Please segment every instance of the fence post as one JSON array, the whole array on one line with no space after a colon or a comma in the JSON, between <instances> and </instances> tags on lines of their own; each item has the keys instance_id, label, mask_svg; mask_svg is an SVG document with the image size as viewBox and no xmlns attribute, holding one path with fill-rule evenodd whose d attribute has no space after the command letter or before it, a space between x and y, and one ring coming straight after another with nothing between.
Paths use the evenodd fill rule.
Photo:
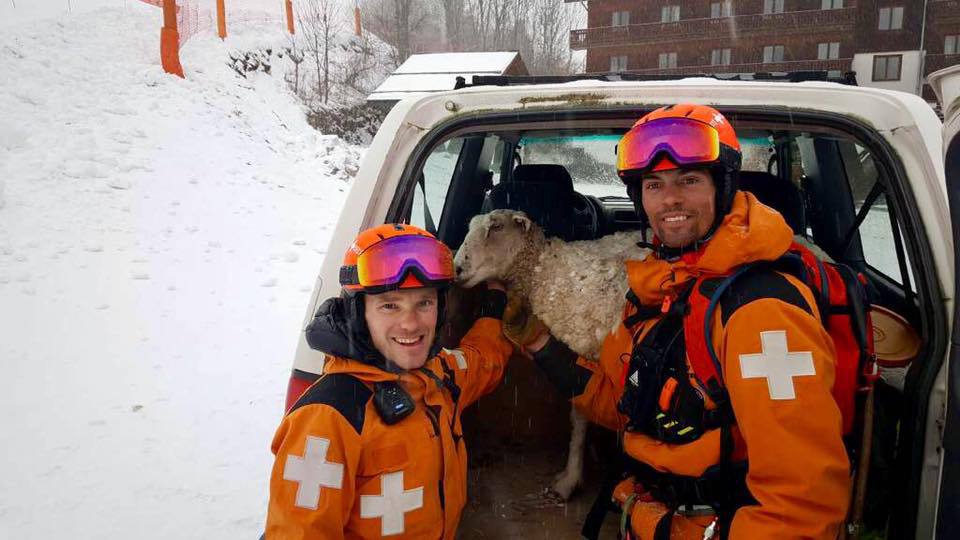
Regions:
<instances>
[{"instance_id":1,"label":"fence post","mask_svg":"<svg viewBox=\"0 0 960 540\"><path fill-rule=\"evenodd\" d=\"M179 57L179 35L177 27L177 9L176 0L163 0L163 4L164 24L161 30L161 61L163 69L167 73L176 75L182 78L184 77L183 71Z\"/></svg>"},{"instance_id":2,"label":"fence post","mask_svg":"<svg viewBox=\"0 0 960 540\"><path fill-rule=\"evenodd\" d=\"M225 13L225 0L216 0L217 18L217 24L218 36L223 40L227 36Z\"/></svg>"},{"instance_id":3,"label":"fence post","mask_svg":"<svg viewBox=\"0 0 960 540\"><path fill-rule=\"evenodd\" d=\"M294 26L294 18L293 13L292 0L285 0L285 7L287 27L289 33L293 35L295 31Z\"/></svg>"},{"instance_id":4,"label":"fence post","mask_svg":"<svg viewBox=\"0 0 960 540\"><path fill-rule=\"evenodd\" d=\"M361 16L359 4L359 0L355 0L354 16L355 28L355 35L359 37L362 35Z\"/></svg>"}]
</instances>

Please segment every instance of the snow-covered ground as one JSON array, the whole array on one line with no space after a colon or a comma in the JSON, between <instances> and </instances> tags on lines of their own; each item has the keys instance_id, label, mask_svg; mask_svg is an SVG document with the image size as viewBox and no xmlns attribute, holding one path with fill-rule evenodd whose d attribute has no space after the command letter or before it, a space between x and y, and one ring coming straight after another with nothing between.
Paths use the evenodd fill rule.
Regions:
<instances>
[{"instance_id":1,"label":"snow-covered ground","mask_svg":"<svg viewBox=\"0 0 960 540\"><path fill-rule=\"evenodd\" d=\"M271 458L268 445L282 412L285 385L308 296L362 150L311 130L278 76L257 75L243 80L225 65L229 50L282 43L282 29L261 28L233 34L224 44L209 35L192 38L182 53L186 81L163 74L158 63L159 9L133 0L102 1L99 8L74 0L73 11L29 14L0 26L0 379L2 469L0 473L0 538L256 538L262 528Z\"/></svg>"}]
</instances>

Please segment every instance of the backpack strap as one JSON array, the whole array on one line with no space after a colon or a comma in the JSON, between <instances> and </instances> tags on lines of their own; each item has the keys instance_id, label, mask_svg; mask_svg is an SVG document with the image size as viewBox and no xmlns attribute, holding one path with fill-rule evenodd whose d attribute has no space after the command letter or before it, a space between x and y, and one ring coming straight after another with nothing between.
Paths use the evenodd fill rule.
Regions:
<instances>
[{"instance_id":1,"label":"backpack strap","mask_svg":"<svg viewBox=\"0 0 960 540\"><path fill-rule=\"evenodd\" d=\"M365 419L366 404L371 398L373 393L362 380L349 373L334 373L321 376L297 401L286 414L291 415L297 410L308 405L319 404L328 405L337 411L354 429L358 435L361 433Z\"/></svg>"},{"instance_id":2,"label":"backpack strap","mask_svg":"<svg viewBox=\"0 0 960 540\"><path fill-rule=\"evenodd\" d=\"M733 412L723 409L730 404L723 380L722 366L718 355L713 346L713 317L719 306L723 324L741 307L756 300L767 298L775 298L800 308L812 314L812 309L799 291L777 271L781 264L792 266L803 262L797 258L775 264L764 262L753 263L742 266L714 287L710 280L698 279L697 292L702 296L690 302L690 312L684 321L686 336L703 336L703 339L687 339L687 354L695 377L717 406L718 414L722 417ZM741 279L748 274L752 277L749 281ZM704 297L708 297L710 301L704 301Z\"/></svg>"},{"instance_id":3,"label":"backpack strap","mask_svg":"<svg viewBox=\"0 0 960 540\"><path fill-rule=\"evenodd\" d=\"M661 314L661 310L660 306L650 306L642 304L633 290L628 288L626 295L627 301L634 307L635 311L633 314L625 318L623 322L624 326L629 329L643 321L651 319Z\"/></svg>"},{"instance_id":4,"label":"backpack strap","mask_svg":"<svg viewBox=\"0 0 960 540\"><path fill-rule=\"evenodd\" d=\"M719 359L712 346L712 316L725 292L744 274L752 269L755 265L744 265L720 282L710 294L708 303L695 296L695 300L690 302L690 311L684 321L685 335L692 337L702 335L704 339L687 339L687 354L696 379L719 407L728 401L723 382L722 367ZM701 297L706 297L704 288L705 280L701 278L697 280L694 295L700 293Z\"/></svg>"},{"instance_id":5,"label":"backpack strap","mask_svg":"<svg viewBox=\"0 0 960 540\"><path fill-rule=\"evenodd\" d=\"M458 403L461 393L461 389L457 384L454 370L441 358L439 362L444 372L445 376L442 384L448 389L455 404Z\"/></svg>"},{"instance_id":6,"label":"backpack strap","mask_svg":"<svg viewBox=\"0 0 960 540\"><path fill-rule=\"evenodd\" d=\"M863 368L862 373L866 379L865 384L868 386L873 384L878 376L875 354L872 341L868 332L872 332L872 325L869 319L869 299L866 289L860 280L860 275L847 265L837 264L832 266L842 278L846 286L847 301L849 306L845 311L850 314L853 333L861 352L860 364ZM835 313L839 308L827 304L827 316Z\"/></svg>"}]
</instances>

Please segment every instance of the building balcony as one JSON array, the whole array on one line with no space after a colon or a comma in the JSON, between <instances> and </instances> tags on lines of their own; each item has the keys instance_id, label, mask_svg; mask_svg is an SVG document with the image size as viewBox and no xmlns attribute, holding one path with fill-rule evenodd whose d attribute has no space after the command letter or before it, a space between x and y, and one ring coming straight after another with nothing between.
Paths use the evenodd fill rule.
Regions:
<instances>
[{"instance_id":1,"label":"building balcony","mask_svg":"<svg viewBox=\"0 0 960 540\"><path fill-rule=\"evenodd\" d=\"M960 0L931 0L928 5L928 23L937 25L941 24L956 23L960 22Z\"/></svg>"},{"instance_id":2,"label":"building balcony","mask_svg":"<svg viewBox=\"0 0 960 540\"><path fill-rule=\"evenodd\" d=\"M853 31L857 9L852 7L832 10L813 10L768 14L737 15L732 17L689 19L666 23L649 23L601 27L573 30L570 35L570 49L581 50L593 47L659 43L684 42L746 36L806 34L813 32Z\"/></svg>"},{"instance_id":3,"label":"building balcony","mask_svg":"<svg viewBox=\"0 0 960 540\"><path fill-rule=\"evenodd\" d=\"M925 74L928 74L950 66L960 64L960 53L955 54L925 54L924 69Z\"/></svg>"},{"instance_id":4,"label":"building balcony","mask_svg":"<svg viewBox=\"0 0 960 540\"><path fill-rule=\"evenodd\" d=\"M626 73L645 75L682 75L740 73L775 72L818 71L841 71L845 72L851 70L852 58L842 58L829 60L805 60L764 63L751 63L716 65L681 66L674 68L657 68L627 69Z\"/></svg>"}]
</instances>

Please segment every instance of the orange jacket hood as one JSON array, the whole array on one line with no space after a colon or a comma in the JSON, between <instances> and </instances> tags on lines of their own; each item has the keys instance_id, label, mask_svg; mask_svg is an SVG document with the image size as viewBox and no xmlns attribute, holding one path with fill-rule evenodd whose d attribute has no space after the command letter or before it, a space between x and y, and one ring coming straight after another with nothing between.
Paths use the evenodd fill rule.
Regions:
<instances>
[{"instance_id":1,"label":"orange jacket hood","mask_svg":"<svg viewBox=\"0 0 960 540\"><path fill-rule=\"evenodd\" d=\"M352 375L363 381L372 383L376 382L395 381L399 379L399 374L388 372L369 364L352 359L340 357L340 356L327 355L324 361L324 374L342 373Z\"/></svg>"},{"instance_id":2,"label":"orange jacket hood","mask_svg":"<svg viewBox=\"0 0 960 540\"><path fill-rule=\"evenodd\" d=\"M417 401L424 399L426 391L430 386L430 381L427 374L422 373L419 369L395 373L383 370L375 366L352 359L328 355L325 359L324 374L348 374L366 383L371 384L388 381L399 382L407 391L411 398ZM440 364L441 360L436 356L426 360L423 368L433 373L437 380L442 380L445 375Z\"/></svg>"},{"instance_id":3,"label":"orange jacket hood","mask_svg":"<svg viewBox=\"0 0 960 540\"><path fill-rule=\"evenodd\" d=\"M674 261L659 259L653 254L641 261L626 261L629 286L644 304L656 304L661 302L665 296L672 295L677 286L702 275L723 275L746 263L775 260L785 253L793 241L793 232L779 213L759 202L750 192L736 192L732 208L714 234L699 251L687 254Z\"/></svg>"}]
</instances>

